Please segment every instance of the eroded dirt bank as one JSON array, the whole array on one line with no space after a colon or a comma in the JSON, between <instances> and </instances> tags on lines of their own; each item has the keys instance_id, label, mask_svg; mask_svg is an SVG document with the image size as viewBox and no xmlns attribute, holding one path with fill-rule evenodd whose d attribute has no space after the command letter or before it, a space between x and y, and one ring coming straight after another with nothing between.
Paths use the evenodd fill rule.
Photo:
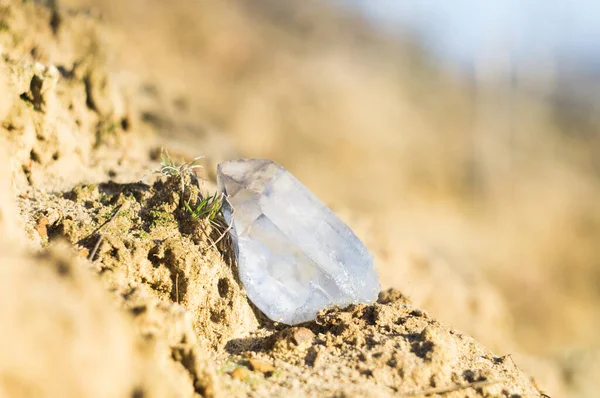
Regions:
<instances>
[{"instance_id":1,"label":"eroded dirt bank","mask_svg":"<svg viewBox=\"0 0 600 398\"><path fill-rule=\"evenodd\" d=\"M210 181L196 183L190 174L154 173L160 163L160 149L179 146L156 133L173 116L162 112L154 88L139 85L134 71L110 71L110 34L91 11L58 8L38 2L0 0L0 132L2 136L1 198L0 337L0 395L10 397L82 397L303 396L421 396L428 393L446 396L540 396L537 385L517 367L510 355L496 355L463 333L438 322L396 290L384 291L377 304L325 311L314 321L296 328L272 323L251 306L237 277L226 240L213 244L219 233L206 219L195 219L181 203L184 197L193 205L214 189ZM206 134L207 165L232 150L230 144Z\"/></svg>"}]
</instances>

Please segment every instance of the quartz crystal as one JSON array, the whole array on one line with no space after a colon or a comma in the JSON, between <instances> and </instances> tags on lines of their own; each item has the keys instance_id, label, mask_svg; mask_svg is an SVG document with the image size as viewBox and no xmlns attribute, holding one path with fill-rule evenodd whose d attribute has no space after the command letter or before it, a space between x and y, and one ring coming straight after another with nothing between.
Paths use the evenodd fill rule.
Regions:
<instances>
[{"instance_id":1,"label":"quartz crystal","mask_svg":"<svg viewBox=\"0 0 600 398\"><path fill-rule=\"evenodd\" d=\"M217 170L219 188L228 198L224 211L226 219L232 225L231 234L236 252L240 278L246 289L249 299L266 315L272 320L292 325L312 320L320 309L332 306L344 307L353 303L373 303L378 297L380 286L373 264L373 258L364 245L342 221L298 180L280 165L266 159L242 159L220 163Z\"/></svg>"}]
</instances>

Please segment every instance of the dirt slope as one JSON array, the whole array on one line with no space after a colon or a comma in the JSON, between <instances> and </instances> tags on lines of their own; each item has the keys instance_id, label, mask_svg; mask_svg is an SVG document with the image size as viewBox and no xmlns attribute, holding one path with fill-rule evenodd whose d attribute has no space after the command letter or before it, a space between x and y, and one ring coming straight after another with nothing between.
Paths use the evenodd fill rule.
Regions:
<instances>
[{"instance_id":1,"label":"dirt slope","mask_svg":"<svg viewBox=\"0 0 600 398\"><path fill-rule=\"evenodd\" d=\"M110 34L91 11L63 9L41 2L0 0L0 129L4 163L1 178L1 224L0 337L0 397L83 397L304 396L415 396L436 394L446 396L541 396L534 382L517 367L510 356L495 354L465 334L444 325L416 307L397 290L383 291L377 304L324 311L316 320L295 328L270 322L250 304L239 281L226 240L214 245L219 233L205 220L195 220L181 204L184 197L194 203L215 188L210 182L198 182L188 174L176 175L157 174L159 147L179 147L166 134L155 136L156 129L181 128L180 124L168 125L176 109L164 107L152 86L140 87L134 71L111 70ZM233 151L231 143L213 131L197 137L205 145L208 164ZM160 88L160 78L152 83Z\"/></svg>"}]
</instances>

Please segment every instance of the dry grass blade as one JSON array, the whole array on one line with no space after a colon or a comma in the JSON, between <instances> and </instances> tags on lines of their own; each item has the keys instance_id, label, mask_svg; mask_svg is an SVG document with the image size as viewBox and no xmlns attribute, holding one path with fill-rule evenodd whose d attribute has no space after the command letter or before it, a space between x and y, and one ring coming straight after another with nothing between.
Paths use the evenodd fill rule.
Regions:
<instances>
[{"instance_id":1,"label":"dry grass blade","mask_svg":"<svg viewBox=\"0 0 600 398\"><path fill-rule=\"evenodd\" d=\"M99 237L93 249L88 258L88 259L91 263L93 261L97 251L104 237L104 231L100 232L99 233ZM100 227L99 230L103 228L104 228L105 231L111 224L119 213L123 205L119 205L114 212L110 220Z\"/></svg>"},{"instance_id":2,"label":"dry grass blade","mask_svg":"<svg viewBox=\"0 0 600 398\"><path fill-rule=\"evenodd\" d=\"M222 194L221 195L222 199L226 201L228 204L231 210L230 219L229 223L224 225L219 224L215 225L219 228L225 228L217 240L214 241L209 247L209 249L216 246L226 235L231 229L232 227L235 213L235 209L234 208L229 201L226 195ZM219 211L222 216L222 207Z\"/></svg>"}]
</instances>

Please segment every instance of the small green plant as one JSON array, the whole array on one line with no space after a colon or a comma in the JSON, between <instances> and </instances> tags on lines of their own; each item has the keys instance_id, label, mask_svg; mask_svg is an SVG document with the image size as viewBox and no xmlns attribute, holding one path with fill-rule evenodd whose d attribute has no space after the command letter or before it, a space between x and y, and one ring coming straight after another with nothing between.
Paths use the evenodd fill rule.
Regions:
<instances>
[{"instance_id":1,"label":"small green plant","mask_svg":"<svg viewBox=\"0 0 600 398\"><path fill-rule=\"evenodd\" d=\"M115 131L117 127L117 124L113 122L107 126L105 130L105 134L109 134Z\"/></svg>"},{"instance_id":2,"label":"small green plant","mask_svg":"<svg viewBox=\"0 0 600 398\"><path fill-rule=\"evenodd\" d=\"M185 202L185 206L188 211L192 216L195 221L201 218L207 218L209 221L214 222L216 216L220 214L222 206L221 195L215 194L209 196L200 201L194 210L187 201Z\"/></svg>"},{"instance_id":3,"label":"small green plant","mask_svg":"<svg viewBox=\"0 0 600 398\"><path fill-rule=\"evenodd\" d=\"M152 220L151 225L152 228L155 228L159 226L167 226L176 221L173 215L163 210L157 209L151 209L148 214L151 220Z\"/></svg>"},{"instance_id":4,"label":"small green plant","mask_svg":"<svg viewBox=\"0 0 600 398\"><path fill-rule=\"evenodd\" d=\"M182 196L185 191L185 177L188 176L193 180L197 180L196 174L194 170L203 167L200 165L196 165L197 161L203 158L203 156L196 158L189 162L185 163L178 166L172 159L167 151L163 150L161 154L162 163L160 168L154 172L164 175L164 176L179 177L181 181L181 190Z\"/></svg>"},{"instance_id":5,"label":"small green plant","mask_svg":"<svg viewBox=\"0 0 600 398\"><path fill-rule=\"evenodd\" d=\"M181 188L181 201L183 206L194 220L205 219L209 220L210 224L220 232L219 238L212 242L211 247L215 245L224 238L231 228L231 225L226 223L223 211L223 205L227 200L226 196L219 193L215 193L207 196L199 193L199 202L194 208L189 204L192 200L191 196L185 201L184 196L186 189L186 176L190 178L187 181L198 181L194 170L203 167L195 163L204 157L198 157L189 162L178 165L172 160L167 151L163 151L161 155L162 161L161 166L156 172L164 176L180 178ZM233 218L233 208L231 215Z\"/></svg>"},{"instance_id":6,"label":"small green plant","mask_svg":"<svg viewBox=\"0 0 600 398\"><path fill-rule=\"evenodd\" d=\"M151 235L147 232L143 230L139 230L137 233L138 238L145 240L148 240L150 236Z\"/></svg>"}]
</instances>

